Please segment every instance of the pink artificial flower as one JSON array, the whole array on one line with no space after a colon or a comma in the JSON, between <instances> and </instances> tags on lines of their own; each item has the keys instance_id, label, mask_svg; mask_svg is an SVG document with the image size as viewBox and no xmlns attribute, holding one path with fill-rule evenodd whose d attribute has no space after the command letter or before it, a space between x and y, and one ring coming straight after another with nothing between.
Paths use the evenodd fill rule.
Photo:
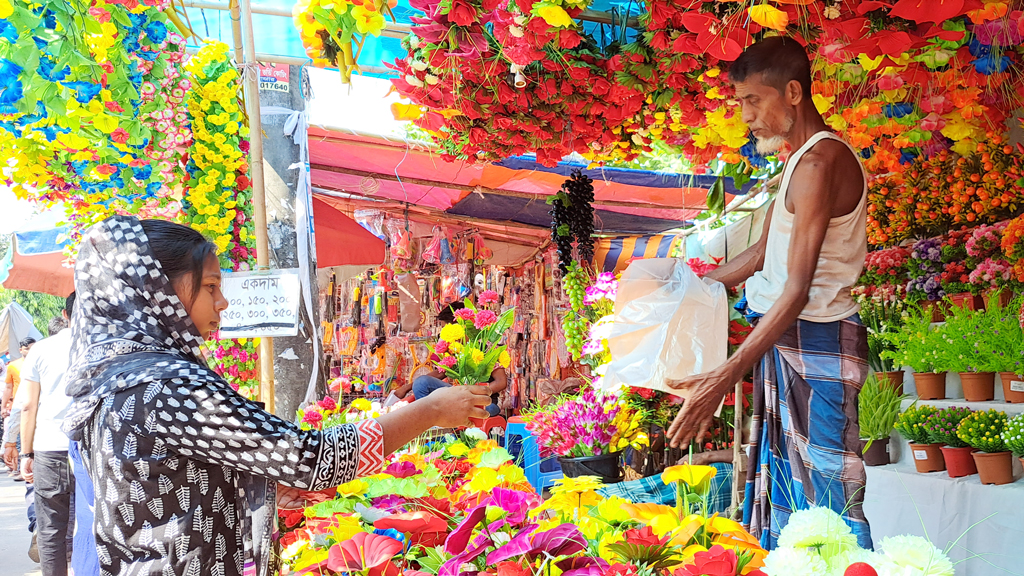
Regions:
<instances>
[{"instance_id":1,"label":"pink artificial flower","mask_svg":"<svg viewBox=\"0 0 1024 576\"><path fill-rule=\"evenodd\" d=\"M497 292L490 290L484 290L478 297L478 303L482 305L493 303L497 303L499 299Z\"/></svg>"},{"instance_id":2,"label":"pink artificial flower","mask_svg":"<svg viewBox=\"0 0 1024 576\"><path fill-rule=\"evenodd\" d=\"M321 400L318 404L323 410L328 411L332 411L336 409L337 405L333 398L327 396Z\"/></svg>"},{"instance_id":3,"label":"pink artificial flower","mask_svg":"<svg viewBox=\"0 0 1024 576\"><path fill-rule=\"evenodd\" d=\"M457 363L457 359L453 356L448 356L441 359L440 362L443 365L450 368L454 367Z\"/></svg>"},{"instance_id":4,"label":"pink artificial flower","mask_svg":"<svg viewBox=\"0 0 1024 576\"><path fill-rule=\"evenodd\" d=\"M482 329L492 325L497 321L497 315L492 311L488 310L478 311L474 320L474 326L478 329Z\"/></svg>"},{"instance_id":5,"label":"pink artificial flower","mask_svg":"<svg viewBox=\"0 0 1024 576\"><path fill-rule=\"evenodd\" d=\"M449 345L448 341L443 340L439 340L435 346L434 352L438 354L442 354L448 351Z\"/></svg>"},{"instance_id":6,"label":"pink artificial flower","mask_svg":"<svg viewBox=\"0 0 1024 576\"><path fill-rule=\"evenodd\" d=\"M323 419L323 415L317 410L312 409L305 412L303 418L303 422L317 428L322 424Z\"/></svg>"},{"instance_id":7,"label":"pink artificial flower","mask_svg":"<svg viewBox=\"0 0 1024 576\"><path fill-rule=\"evenodd\" d=\"M455 317L462 320L470 321L474 321L475 313L472 309L463 308L455 311Z\"/></svg>"}]
</instances>

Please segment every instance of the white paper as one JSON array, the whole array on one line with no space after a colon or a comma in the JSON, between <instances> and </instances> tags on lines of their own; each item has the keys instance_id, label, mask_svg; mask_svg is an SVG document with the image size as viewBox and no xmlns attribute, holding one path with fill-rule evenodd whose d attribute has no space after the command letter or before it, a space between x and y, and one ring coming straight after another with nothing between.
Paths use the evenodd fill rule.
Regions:
<instances>
[{"instance_id":1,"label":"white paper","mask_svg":"<svg viewBox=\"0 0 1024 576\"><path fill-rule=\"evenodd\" d=\"M923 461L928 460L928 455L926 451L922 450L914 450L913 453L915 460Z\"/></svg>"},{"instance_id":2,"label":"white paper","mask_svg":"<svg viewBox=\"0 0 1024 576\"><path fill-rule=\"evenodd\" d=\"M1024 382L1020 381L1011 381L1010 386L1010 390L1016 392L1024 392Z\"/></svg>"},{"instance_id":3,"label":"white paper","mask_svg":"<svg viewBox=\"0 0 1024 576\"><path fill-rule=\"evenodd\" d=\"M612 358L602 382L608 390L622 385L653 389L686 397L685 392L667 387L666 380L678 380L714 369L726 361L728 352L728 301L725 287L721 283L701 280L681 259L636 259L622 274L616 299L614 322L608 343Z\"/></svg>"}]
</instances>

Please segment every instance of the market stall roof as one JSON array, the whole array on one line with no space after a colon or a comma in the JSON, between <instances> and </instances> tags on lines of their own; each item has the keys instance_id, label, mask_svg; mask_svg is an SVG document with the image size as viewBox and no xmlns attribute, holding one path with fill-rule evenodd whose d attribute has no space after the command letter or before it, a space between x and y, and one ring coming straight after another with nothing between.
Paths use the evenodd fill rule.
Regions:
<instances>
[{"instance_id":1,"label":"market stall roof","mask_svg":"<svg viewBox=\"0 0 1024 576\"><path fill-rule=\"evenodd\" d=\"M375 266L385 263L386 249L385 243L342 212L333 207L318 196L314 196L312 202L317 259L317 267L322 268L347 265L356 265Z\"/></svg>"},{"instance_id":2,"label":"market stall roof","mask_svg":"<svg viewBox=\"0 0 1024 576\"><path fill-rule=\"evenodd\" d=\"M63 265L65 258L63 251L66 242L66 227L37 230L25 230L16 232L11 235L11 247L0 262L0 283L5 289L16 290L26 290L66 297L74 290L74 270Z\"/></svg>"}]
</instances>

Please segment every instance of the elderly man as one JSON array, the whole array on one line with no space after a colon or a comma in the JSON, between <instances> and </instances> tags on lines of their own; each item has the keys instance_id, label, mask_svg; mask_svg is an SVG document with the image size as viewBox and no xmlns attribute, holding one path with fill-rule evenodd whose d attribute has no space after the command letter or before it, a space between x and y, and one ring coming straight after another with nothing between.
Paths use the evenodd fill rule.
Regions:
<instances>
[{"instance_id":1,"label":"elderly man","mask_svg":"<svg viewBox=\"0 0 1024 576\"><path fill-rule=\"evenodd\" d=\"M675 446L703 436L719 403L750 368L754 368L754 413L743 523L771 550L793 511L814 505L827 506L844 516L863 547L871 547L870 531L862 509L865 473L860 453L857 397L868 373L866 333L850 290L860 275L866 252L866 174L854 149L830 131L812 103L810 66L807 52L792 38L771 37L749 47L728 70L742 108L742 117L756 138L759 151L767 155L787 144L791 152L785 165L779 189L760 240L741 255L707 276L732 288L746 281L746 313L756 327L738 351L721 368L668 385L691 392L668 432Z\"/></svg>"}]
</instances>

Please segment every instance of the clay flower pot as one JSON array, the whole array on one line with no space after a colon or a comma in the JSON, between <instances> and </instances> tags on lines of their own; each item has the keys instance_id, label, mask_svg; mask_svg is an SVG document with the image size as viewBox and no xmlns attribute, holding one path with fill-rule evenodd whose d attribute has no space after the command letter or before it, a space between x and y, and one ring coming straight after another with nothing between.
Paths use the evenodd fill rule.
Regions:
<instances>
[{"instance_id":1,"label":"clay flower pot","mask_svg":"<svg viewBox=\"0 0 1024 576\"><path fill-rule=\"evenodd\" d=\"M974 311L982 309L983 303L981 298L968 292L964 292L962 293L955 294L948 296L948 297L953 307L961 308Z\"/></svg>"},{"instance_id":2,"label":"clay flower pot","mask_svg":"<svg viewBox=\"0 0 1024 576\"><path fill-rule=\"evenodd\" d=\"M946 469L940 444L921 444L911 443L910 446L915 465L919 473L927 473L941 471Z\"/></svg>"},{"instance_id":3,"label":"clay flower pot","mask_svg":"<svg viewBox=\"0 0 1024 576\"><path fill-rule=\"evenodd\" d=\"M932 315L932 322L943 322L945 319L944 311L941 303L936 301L925 300L920 303L921 308L925 310L930 310Z\"/></svg>"},{"instance_id":4,"label":"clay flower pot","mask_svg":"<svg viewBox=\"0 0 1024 576\"><path fill-rule=\"evenodd\" d=\"M1012 464L1011 453L1007 451L995 453L977 452L973 454L978 471L979 476L982 484L1001 485L1013 482Z\"/></svg>"},{"instance_id":5,"label":"clay flower pot","mask_svg":"<svg viewBox=\"0 0 1024 576\"><path fill-rule=\"evenodd\" d=\"M1009 403L1024 403L1024 376L1017 375L1011 372L1001 372L1000 375L1005 401Z\"/></svg>"},{"instance_id":6,"label":"clay flower pot","mask_svg":"<svg viewBox=\"0 0 1024 576\"><path fill-rule=\"evenodd\" d=\"M957 447L943 446L941 449L946 467L948 473L950 477L955 478L977 474L978 471L973 457L974 449L970 447Z\"/></svg>"},{"instance_id":7,"label":"clay flower pot","mask_svg":"<svg viewBox=\"0 0 1024 576\"><path fill-rule=\"evenodd\" d=\"M895 389L897 395L903 396L903 386L905 374L903 371L895 371L891 372L886 372L878 373L877 377L880 384L886 383Z\"/></svg>"},{"instance_id":8,"label":"clay flower pot","mask_svg":"<svg viewBox=\"0 0 1024 576\"><path fill-rule=\"evenodd\" d=\"M1001 308L1006 308L1010 303L1014 295L1011 291L1004 289L991 289L982 294L986 309L989 307L989 302L993 300L997 300Z\"/></svg>"},{"instance_id":9,"label":"clay flower pot","mask_svg":"<svg viewBox=\"0 0 1024 576\"><path fill-rule=\"evenodd\" d=\"M961 372L960 375L965 400L972 402L977 402L990 401L994 399L994 373L990 372L976 373L969 373Z\"/></svg>"},{"instance_id":10,"label":"clay flower pot","mask_svg":"<svg viewBox=\"0 0 1024 576\"><path fill-rule=\"evenodd\" d=\"M945 386L946 372L938 373L915 373L914 379L919 399L924 400L936 400L945 399Z\"/></svg>"},{"instance_id":11,"label":"clay flower pot","mask_svg":"<svg viewBox=\"0 0 1024 576\"><path fill-rule=\"evenodd\" d=\"M874 440L868 449L862 449L862 454L865 465L870 466L882 466L890 464L890 457L889 448L890 438L886 438L878 440ZM864 442L866 447L867 441Z\"/></svg>"}]
</instances>

